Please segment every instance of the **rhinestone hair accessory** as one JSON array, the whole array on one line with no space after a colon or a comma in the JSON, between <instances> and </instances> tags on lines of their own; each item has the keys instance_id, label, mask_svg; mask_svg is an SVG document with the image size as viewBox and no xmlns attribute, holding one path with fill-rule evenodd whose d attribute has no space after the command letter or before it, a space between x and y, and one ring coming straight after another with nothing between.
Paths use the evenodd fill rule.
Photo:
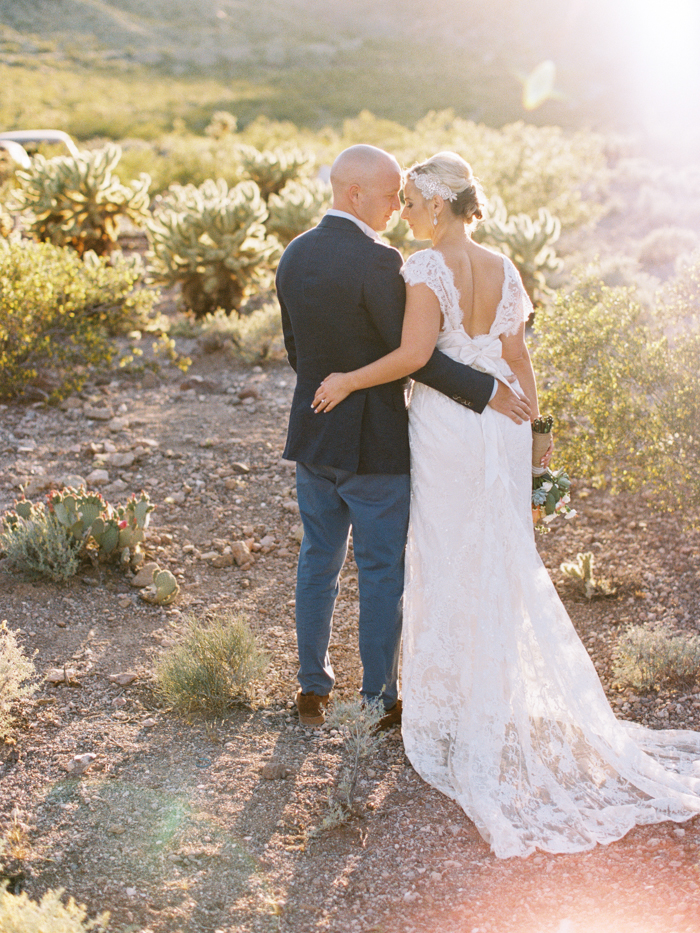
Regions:
<instances>
[{"instance_id":1,"label":"rhinestone hair accessory","mask_svg":"<svg viewBox=\"0 0 700 933\"><path fill-rule=\"evenodd\" d=\"M413 181L416 186L420 191L423 197L427 200L437 195L444 200L451 201L456 199L459 196L451 190L446 184L440 181L433 175L423 174L419 174L415 172L410 172L408 178Z\"/></svg>"}]
</instances>

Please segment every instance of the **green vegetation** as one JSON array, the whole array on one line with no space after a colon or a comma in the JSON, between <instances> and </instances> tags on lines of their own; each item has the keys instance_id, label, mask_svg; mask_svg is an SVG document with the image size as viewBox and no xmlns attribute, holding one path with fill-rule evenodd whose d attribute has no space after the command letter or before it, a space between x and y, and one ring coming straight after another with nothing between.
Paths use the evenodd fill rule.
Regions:
<instances>
[{"instance_id":1,"label":"green vegetation","mask_svg":"<svg viewBox=\"0 0 700 933\"><path fill-rule=\"evenodd\" d=\"M87 910L70 898L64 903L62 890L50 890L45 893L39 902L34 902L24 891L17 894L10 893L6 887L0 887L0 929L5 933L87 933L91 931L106 930L109 920L109 914L105 912L94 920L87 920Z\"/></svg>"},{"instance_id":2,"label":"green vegetation","mask_svg":"<svg viewBox=\"0 0 700 933\"><path fill-rule=\"evenodd\" d=\"M83 560L98 563L114 562L125 568L137 568L144 560L140 546L143 540L153 506L145 493L130 498L125 505L113 507L99 494L65 487L48 495L46 503L34 503L24 498L17 501L13 509L3 514L0 526L0 549L16 568L47 577L56 582L64 582L76 574Z\"/></svg>"},{"instance_id":3,"label":"green vegetation","mask_svg":"<svg viewBox=\"0 0 700 933\"><path fill-rule=\"evenodd\" d=\"M267 658L257 647L255 637L244 618L228 614L215 617L205 624L190 616L182 642L164 654L156 668L156 677L159 691L166 703L179 712L186 713L198 712L210 715L222 715L231 705L251 699L255 681L262 675L267 665Z\"/></svg>"},{"instance_id":4,"label":"green vegetation","mask_svg":"<svg viewBox=\"0 0 700 933\"><path fill-rule=\"evenodd\" d=\"M700 637L696 635L676 634L667 626L640 625L630 627L620 639L616 652L613 671L615 680L618 684L644 690L664 684L680 687L686 687L696 683L700 674Z\"/></svg>"},{"instance_id":5,"label":"green vegetation","mask_svg":"<svg viewBox=\"0 0 700 933\"><path fill-rule=\"evenodd\" d=\"M47 159L41 155L35 156L29 169L17 172L19 187L12 193L17 209L26 216L28 230L38 239L59 246L70 246L81 256L90 249L98 255L109 254L116 246L121 216L141 225L148 215L148 192L150 179L146 174L129 186L122 185L114 172L121 156L120 147L110 144L105 149L84 152L77 156L59 156Z\"/></svg>"},{"instance_id":6,"label":"green vegetation","mask_svg":"<svg viewBox=\"0 0 700 933\"><path fill-rule=\"evenodd\" d=\"M140 288L143 269L138 261L115 256L112 263L88 253L84 262L73 250L27 241L0 241L0 398L13 397L30 385L39 386L46 397L57 400L80 388L91 373L112 363L118 353L109 335L147 324L157 295L154 291Z\"/></svg>"},{"instance_id":7,"label":"green vegetation","mask_svg":"<svg viewBox=\"0 0 700 933\"><path fill-rule=\"evenodd\" d=\"M219 308L229 311L239 308L242 301L253 289L264 284L272 262L280 253L279 242L267 235L264 225L268 211L254 181L243 181L230 190L222 179L217 182L210 180L197 186L172 187L162 201L154 218L147 226L151 250L151 270L156 279L167 285L180 284L184 307L200 317Z\"/></svg>"},{"instance_id":8,"label":"green vegetation","mask_svg":"<svg viewBox=\"0 0 700 933\"><path fill-rule=\"evenodd\" d=\"M3 620L0 624L0 740L4 740L9 734L12 722L11 711L14 704L20 700L33 694L36 689L36 684L31 682L36 676L35 667L31 660L27 659L17 641L15 633L8 628L7 620Z\"/></svg>"}]
</instances>

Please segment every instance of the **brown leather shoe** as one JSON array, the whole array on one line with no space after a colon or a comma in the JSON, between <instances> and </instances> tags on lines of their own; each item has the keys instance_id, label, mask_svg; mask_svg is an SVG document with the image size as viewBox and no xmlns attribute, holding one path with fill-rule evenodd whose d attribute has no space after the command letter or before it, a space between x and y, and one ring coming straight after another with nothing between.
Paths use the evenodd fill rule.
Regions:
<instances>
[{"instance_id":1,"label":"brown leather shoe","mask_svg":"<svg viewBox=\"0 0 700 933\"><path fill-rule=\"evenodd\" d=\"M302 725L309 726L321 726L325 721L325 709L329 703L330 695L318 695L311 691L303 694L301 689L297 692L295 700L299 716L299 720Z\"/></svg>"},{"instance_id":2,"label":"brown leather shoe","mask_svg":"<svg viewBox=\"0 0 700 933\"><path fill-rule=\"evenodd\" d=\"M402 701L399 699L393 707L384 714L377 724L376 729L378 731L384 731L389 729L396 725L400 725L402 717Z\"/></svg>"}]
</instances>

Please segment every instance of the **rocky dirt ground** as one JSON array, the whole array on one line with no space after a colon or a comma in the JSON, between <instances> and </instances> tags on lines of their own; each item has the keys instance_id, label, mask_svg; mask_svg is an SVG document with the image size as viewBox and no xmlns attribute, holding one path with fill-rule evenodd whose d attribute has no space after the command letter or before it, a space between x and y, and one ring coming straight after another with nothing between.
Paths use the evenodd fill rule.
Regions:
<instances>
[{"instance_id":1,"label":"rocky dirt ground","mask_svg":"<svg viewBox=\"0 0 700 933\"><path fill-rule=\"evenodd\" d=\"M89 387L58 410L27 402L0 406L0 511L10 507L22 483L36 499L56 481L96 483L111 503L145 488L156 505L146 542L149 558L174 571L183 588L177 602L166 610L143 603L123 572L89 569L64 586L24 578L0 563L0 612L42 674L65 668L69 683L43 683L33 700L22 705L12 741L0 748L0 835L6 848L1 860L13 886L37 898L48 888L61 887L93 914L109 909L111 931L141 933L395 933L695 933L700 930L700 823L640 827L616 844L576 856L535 855L526 860L496 860L460 809L419 780L404 756L400 733L395 729L361 773L359 818L315 837L343 761L342 738L328 729L306 730L298 725L291 702L295 687L293 588L299 524L290 465L280 460L294 375L283 362L247 367L219 353L196 356L189 374L125 375ZM644 497L610 497L579 482L573 494L579 517L537 540L539 548L620 716L658 727L700 727L700 688L654 691L642 696L611 685L611 653L627 623L665 619L691 634L698 632L700 534L684 529L681 517L658 513ZM177 638L189 613L202 619L227 610L245 614L272 660L253 705L235 709L219 721L183 720L158 703L153 690L153 663ZM360 683L356 643L357 581L351 558L343 574L333 648L340 697L353 695ZM614 597L587 600L561 575L560 562L592 550L600 572L618 587ZM231 547L242 540L253 548L250 565L232 563ZM74 755L97 756L82 776L66 771ZM110 678L126 672L137 676L126 686Z\"/></svg>"}]
</instances>

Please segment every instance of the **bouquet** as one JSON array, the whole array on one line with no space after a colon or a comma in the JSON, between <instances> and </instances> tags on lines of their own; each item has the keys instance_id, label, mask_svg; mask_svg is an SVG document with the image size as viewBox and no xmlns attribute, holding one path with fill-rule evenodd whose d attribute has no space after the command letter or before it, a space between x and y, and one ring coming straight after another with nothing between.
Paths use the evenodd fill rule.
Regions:
<instances>
[{"instance_id":1,"label":"bouquet","mask_svg":"<svg viewBox=\"0 0 700 933\"><path fill-rule=\"evenodd\" d=\"M563 469L555 470L548 468L542 473L533 477L532 503L533 519L537 524L540 520L547 525L560 515L569 520L576 515L576 510L569 508L571 482L567 474Z\"/></svg>"},{"instance_id":2,"label":"bouquet","mask_svg":"<svg viewBox=\"0 0 700 933\"><path fill-rule=\"evenodd\" d=\"M533 477L531 502L534 522L536 525L540 520L547 525L560 515L568 519L573 518L577 512L569 507L571 482L564 469L554 470L549 467L541 467L541 460L550 444L553 419L550 415L535 419L532 424L533 438L532 471Z\"/></svg>"}]
</instances>

